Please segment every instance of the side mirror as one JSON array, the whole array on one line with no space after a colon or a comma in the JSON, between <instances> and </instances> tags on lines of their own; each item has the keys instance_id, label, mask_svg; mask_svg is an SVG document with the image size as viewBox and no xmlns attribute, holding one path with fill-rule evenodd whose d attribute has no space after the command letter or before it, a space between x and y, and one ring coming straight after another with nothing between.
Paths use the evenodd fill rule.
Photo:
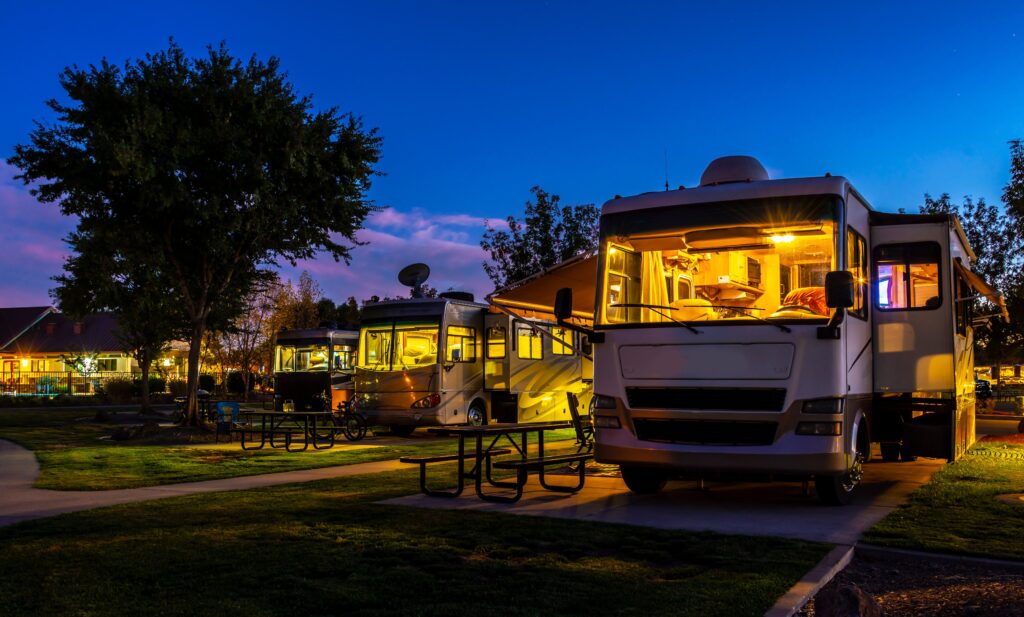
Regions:
<instances>
[{"instance_id":1,"label":"side mirror","mask_svg":"<svg viewBox=\"0 0 1024 617\"><path fill-rule=\"evenodd\" d=\"M854 306L854 281L852 273L844 270L828 272L825 279L825 289L826 303L829 308L848 308Z\"/></svg>"},{"instance_id":2,"label":"side mirror","mask_svg":"<svg viewBox=\"0 0 1024 617\"><path fill-rule=\"evenodd\" d=\"M572 315L573 303L573 290L570 288L561 288L556 293L554 304L554 314L557 320L561 321L570 319Z\"/></svg>"}]
</instances>

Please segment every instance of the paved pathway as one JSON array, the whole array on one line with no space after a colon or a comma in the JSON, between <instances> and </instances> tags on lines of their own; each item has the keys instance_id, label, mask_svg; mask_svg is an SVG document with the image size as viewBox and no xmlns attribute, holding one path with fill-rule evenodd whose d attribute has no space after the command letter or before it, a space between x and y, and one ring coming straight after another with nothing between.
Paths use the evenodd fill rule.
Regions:
<instances>
[{"instance_id":1,"label":"paved pathway","mask_svg":"<svg viewBox=\"0 0 1024 617\"><path fill-rule=\"evenodd\" d=\"M395 460L391 460L297 471L130 489L102 491L59 491L36 489L31 487L39 474L39 464L31 451L11 442L0 440L0 527L21 521L47 517L65 513L124 503L145 501L184 495L247 489L382 472L410 468Z\"/></svg>"},{"instance_id":2,"label":"paved pathway","mask_svg":"<svg viewBox=\"0 0 1024 617\"><path fill-rule=\"evenodd\" d=\"M823 506L816 498L803 495L799 483L738 483L708 482L706 490L698 490L695 482L675 482L659 495L639 496L628 491L621 479L614 477L588 477L585 488L579 493L567 495L545 491L532 479L518 504L498 504L479 500L470 486L459 499L440 499L419 494L388 500L381 503L431 508L462 509L640 525L659 528L717 532L730 534L775 536L850 545L855 543L861 534L906 500L910 492L927 482L945 461L921 459L912 463L870 463L866 465L864 480L853 505L839 507ZM563 478L565 484L575 482L575 476Z\"/></svg>"}]
</instances>

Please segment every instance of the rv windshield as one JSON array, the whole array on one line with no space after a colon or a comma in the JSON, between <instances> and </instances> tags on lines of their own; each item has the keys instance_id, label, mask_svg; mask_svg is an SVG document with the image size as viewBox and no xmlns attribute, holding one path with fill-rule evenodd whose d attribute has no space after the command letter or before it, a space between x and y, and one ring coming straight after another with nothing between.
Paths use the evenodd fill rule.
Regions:
<instances>
[{"instance_id":1,"label":"rv windshield","mask_svg":"<svg viewBox=\"0 0 1024 617\"><path fill-rule=\"evenodd\" d=\"M276 346L275 363L275 372L318 372L327 371L329 367L328 345L310 344L302 344L300 345L280 345Z\"/></svg>"},{"instance_id":2,"label":"rv windshield","mask_svg":"<svg viewBox=\"0 0 1024 617\"><path fill-rule=\"evenodd\" d=\"M824 320L829 314L824 295L824 276L836 267L835 219L840 200L833 196L814 196L686 205L606 215L601 220L601 299L597 323L605 325L657 324L672 325L677 321L701 326L722 323L755 322L759 319L783 321Z\"/></svg>"},{"instance_id":3,"label":"rv windshield","mask_svg":"<svg viewBox=\"0 0 1024 617\"><path fill-rule=\"evenodd\" d=\"M403 370L437 363L437 352L439 332L439 324L419 323L388 322L375 324L361 328L358 368L377 370Z\"/></svg>"}]
</instances>

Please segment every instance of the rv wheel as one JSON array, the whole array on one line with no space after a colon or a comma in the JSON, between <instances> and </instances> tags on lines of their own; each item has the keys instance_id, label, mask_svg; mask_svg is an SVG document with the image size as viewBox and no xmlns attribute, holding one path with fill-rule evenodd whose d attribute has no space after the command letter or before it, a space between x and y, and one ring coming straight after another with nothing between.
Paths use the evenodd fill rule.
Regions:
<instances>
[{"instance_id":1,"label":"rv wheel","mask_svg":"<svg viewBox=\"0 0 1024 617\"><path fill-rule=\"evenodd\" d=\"M417 426L411 425L390 425L389 429L392 434L399 437L407 437L411 435L415 430Z\"/></svg>"},{"instance_id":2,"label":"rv wheel","mask_svg":"<svg viewBox=\"0 0 1024 617\"><path fill-rule=\"evenodd\" d=\"M860 484L862 478L864 457L860 451L854 451L854 463L846 473L832 476L820 476L815 478L815 486L820 500L827 505L848 505L852 500L853 495Z\"/></svg>"},{"instance_id":3,"label":"rv wheel","mask_svg":"<svg viewBox=\"0 0 1024 617\"><path fill-rule=\"evenodd\" d=\"M624 482L631 491L638 494L654 494L660 491L665 485L668 478L666 473L662 471L652 469L620 466L621 474Z\"/></svg>"},{"instance_id":4,"label":"rv wheel","mask_svg":"<svg viewBox=\"0 0 1024 617\"><path fill-rule=\"evenodd\" d=\"M467 411L467 424L474 426L481 426L487 424L485 408L479 403L473 403Z\"/></svg>"}]
</instances>

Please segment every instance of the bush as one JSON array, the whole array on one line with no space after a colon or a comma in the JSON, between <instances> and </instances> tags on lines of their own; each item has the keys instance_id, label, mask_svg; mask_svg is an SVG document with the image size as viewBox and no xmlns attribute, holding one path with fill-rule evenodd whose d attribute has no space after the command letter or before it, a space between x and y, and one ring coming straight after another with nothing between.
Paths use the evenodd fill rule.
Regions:
<instances>
[{"instance_id":1,"label":"bush","mask_svg":"<svg viewBox=\"0 0 1024 617\"><path fill-rule=\"evenodd\" d=\"M174 379L166 383L166 391L174 397L185 396L187 391L187 381L180 379Z\"/></svg>"},{"instance_id":2,"label":"bush","mask_svg":"<svg viewBox=\"0 0 1024 617\"><path fill-rule=\"evenodd\" d=\"M216 386L216 381L215 377L211 374L200 374L199 377L199 388L205 390L209 392L213 392Z\"/></svg>"},{"instance_id":3,"label":"bush","mask_svg":"<svg viewBox=\"0 0 1024 617\"><path fill-rule=\"evenodd\" d=\"M154 376L150 376L148 380L149 384L149 394L154 394L164 392L166 388L166 380L160 377ZM137 396L141 396L141 387L142 383L141 378L134 380L134 394Z\"/></svg>"},{"instance_id":4,"label":"bush","mask_svg":"<svg viewBox=\"0 0 1024 617\"><path fill-rule=\"evenodd\" d=\"M234 394L241 394L245 392L244 374L240 371L233 371L228 373L226 382L227 392ZM253 390L255 383L255 376L251 374L249 376L249 384L248 388L250 392Z\"/></svg>"},{"instance_id":5,"label":"bush","mask_svg":"<svg viewBox=\"0 0 1024 617\"><path fill-rule=\"evenodd\" d=\"M102 391L113 403L124 404L131 402L135 391L135 384L133 380L126 378L110 378L105 381L102 386Z\"/></svg>"}]
</instances>

